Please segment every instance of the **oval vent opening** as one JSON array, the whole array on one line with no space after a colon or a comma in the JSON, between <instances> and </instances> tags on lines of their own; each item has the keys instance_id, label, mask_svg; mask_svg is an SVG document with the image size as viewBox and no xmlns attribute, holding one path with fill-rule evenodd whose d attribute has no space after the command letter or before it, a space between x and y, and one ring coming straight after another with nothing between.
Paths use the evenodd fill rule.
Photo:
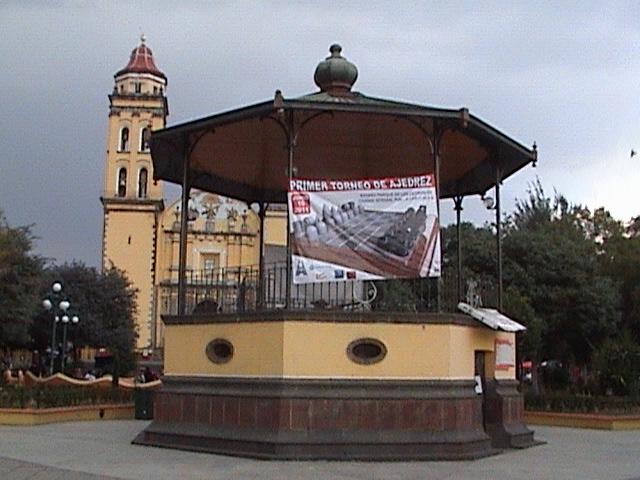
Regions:
<instances>
[{"instance_id":1,"label":"oval vent opening","mask_svg":"<svg viewBox=\"0 0 640 480\"><path fill-rule=\"evenodd\" d=\"M377 363L383 360L387 353L386 346L379 340L371 338L363 338L352 341L347 348L347 354L350 359L356 363L367 365Z\"/></svg>"},{"instance_id":2,"label":"oval vent opening","mask_svg":"<svg viewBox=\"0 0 640 480\"><path fill-rule=\"evenodd\" d=\"M212 362L217 364L221 364L229 362L233 356L234 350L233 345L227 339L217 338L208 343L206 350L206 355L208 359Z\"/></svg>"}]
</instances>

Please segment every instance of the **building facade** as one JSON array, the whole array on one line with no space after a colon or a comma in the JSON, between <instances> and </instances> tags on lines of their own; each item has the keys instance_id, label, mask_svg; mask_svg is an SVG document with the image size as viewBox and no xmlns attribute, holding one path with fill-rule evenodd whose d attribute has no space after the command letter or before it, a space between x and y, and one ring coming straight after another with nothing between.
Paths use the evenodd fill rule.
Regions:
<instances>
[{"instance_id":1,"label":"building facade","mask_svg":"<svg viewBox=\"0 0 640 480\"><path fill-rule=\"evenodd\" d=\"M142 38L140 44L133 50L126 66L114 74L114 88L109 97L109 109L103 190L101 197L103 216L102 268L114 266L124 271L137 293L136 327L138 335L136 349L146 356L162 351L163 343L162 314L174 312L176 307L175 295L178 276L180 199L164 202L162 181L154 181L149 139L152 131L164 128L169 114L167 96L167 77L157 67L151 50ZM194 288L191 307L206 300L221 310L225 309L225 296L218 292L215 299L198 297L197 286L214 281L226 288L238 288L248 271L259 263L260 241L258 215L247 204L213 194L193 191L189 203L189 222L187 264L190 286ZM274 231L282 230L282 234L265 234L265 242L272 250L281 248L285 241L283 215L276 212L273 221L277 225ZM208 287L207 296L213 295Z\"/></svg>"}]
</instances>

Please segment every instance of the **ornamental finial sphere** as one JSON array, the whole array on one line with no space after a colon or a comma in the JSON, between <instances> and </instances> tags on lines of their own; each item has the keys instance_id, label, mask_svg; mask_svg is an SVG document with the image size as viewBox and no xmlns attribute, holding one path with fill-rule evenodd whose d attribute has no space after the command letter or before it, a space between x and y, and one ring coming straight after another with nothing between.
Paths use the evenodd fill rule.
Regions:
<instances>
[{"instance_id":1,"label":"ornamental finial sphere","mask_svg":"<svg viewBox=\"0 0 640 480\"><path fill-rule=\"evenodd\" d=\"M314 79L316 85L320 88L322 92L326 92L332 95L348 94L356 80L358 75L357 67L345 58L341 56L342 47L337 43L330 46L330 51L331 55L319 63L315 70Z\"/></svg>"}]
</instances>

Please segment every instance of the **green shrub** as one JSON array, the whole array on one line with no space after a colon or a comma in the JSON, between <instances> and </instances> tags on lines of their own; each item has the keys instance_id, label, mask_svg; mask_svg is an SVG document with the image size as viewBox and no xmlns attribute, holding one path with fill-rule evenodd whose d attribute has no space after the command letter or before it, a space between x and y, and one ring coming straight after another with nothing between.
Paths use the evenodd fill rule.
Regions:
<instances>
[{"instance_id":1,"label":"green shrub","mask_svg":"<svg viewBox=\"0 0 640 480\"><path fill-rule=\"evenodd\" d=\"M593 360L593 367L598 373L602 393L611 393L615 395L640 395L640 346L631 335L624 333L615 338L605 340L600 348L595 352Z\"/></svg>"},{"instance_id":2,"label":"green shrub","mask_svg":"<svg viewBox=\"0 0 640 480\"><path fill-rule=\"evenodd\" d=\"M618 414L636 414L640 413L640 398L629 396L624 397L558 394L536 395L531 393L524 394L525 409L531 411L546 411L566 413L595 413Z\"/></svg>"},{"instance_id":3,"label":"green shrub","mask_svg":"<svg viewBox=\"0 0 640 480\"><path fill-rule=\"evenodd\" d=\"M2 385L0 389L0 408L49 408L85 405L133 403L133 391L114 388L90 388L82 386L39 386L29 387L18 385Z\"/></svg>"}]
</instances>

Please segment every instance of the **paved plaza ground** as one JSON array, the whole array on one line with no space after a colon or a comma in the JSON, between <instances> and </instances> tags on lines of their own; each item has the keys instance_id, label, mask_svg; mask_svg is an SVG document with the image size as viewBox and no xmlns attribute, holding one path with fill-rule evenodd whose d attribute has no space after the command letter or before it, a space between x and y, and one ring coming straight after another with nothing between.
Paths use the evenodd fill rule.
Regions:
<instances>
[{"instance_id":1,"label":"paved plaza ground","mask_svg":"<svg viewBox=\"0 0 640 480\"><path fill-rule=\"evenodd\" d=\"M536 438L548 443L530 449L508 451L499 455L474 461L452 462L300 462L262 461L131 445L130 441L147 425L147 421L126 420L122 421L74 422L22 427L0 425L0 480L97 480L101 479L172 480L208 479L231 480L289 479L302 480L318 479L353 480L367 479L380 480L462 480L505 479L516 480L575 479L640 480L640 430L616 431L589 430L552 427L535 427Z\"/></svg>"}]
</instances>

